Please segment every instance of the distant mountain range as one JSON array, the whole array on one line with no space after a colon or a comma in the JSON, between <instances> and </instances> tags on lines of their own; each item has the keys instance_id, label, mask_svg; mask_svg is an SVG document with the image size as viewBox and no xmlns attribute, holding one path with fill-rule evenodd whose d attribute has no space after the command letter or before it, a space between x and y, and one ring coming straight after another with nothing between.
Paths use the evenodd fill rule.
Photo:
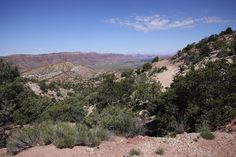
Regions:
<instances>
[{"instance_id":1,"label":"distant mountain range","mask_svg":"<svg viewBox=\"0 0 236 157\"><path fill-rule=\"evenodd\" d=\"M92 52L91 53L73 52L62 52L58 53L53 53L33 55L25 54L20 54L1 57L8 62L18 67L23 76L29 78L35 78L41 80L47 80L51 81L58 80L62 81L69 80L76 80L90 78L99 73L113 70L117 70L130 68L142 64L148 60L151 60L156 55L128 55L120 54L104 53L104 54Z\"/></svg>"},{"instance_id":2,"label":"distant mountain range","mask_svg":"<svg viewBox=\"0 0 236 157\"><path fill-rule=\"evenodd\" d=\"M41 66L44 66L59 63L68 62L72 63L76 65L92 65L101 64L112 63L123 62L140 60L141 59L153 57L153 55L133 55L115 54L109 53L105 54L95 53L91 53L71 52L62 52L58 53L53 53L45 54L31 55L21 54L17 55L13 55L2 57L5 60L15 65L19 68L21 72L25 72Z\"/></svg>"},{"instance_id":3,"label":"distant mountain range","mask_svg":"<svg viewBox=\"0 0 236 157\"><path fill-rule=\"evenodd\" d=\"M109 53L109 54L90 53L72 52L62 52L58 53L41 54L35 55L28 55L24 54L5 56L7 57L1 57L3 58L7 61L15 65L23 72L42 66L45 66L58 63L69 62L79 65L92 65L102 63L111 63L125 61L137 60L140 59L139 57L130 55L114 54Z\"/></svg>"}]
</instances>

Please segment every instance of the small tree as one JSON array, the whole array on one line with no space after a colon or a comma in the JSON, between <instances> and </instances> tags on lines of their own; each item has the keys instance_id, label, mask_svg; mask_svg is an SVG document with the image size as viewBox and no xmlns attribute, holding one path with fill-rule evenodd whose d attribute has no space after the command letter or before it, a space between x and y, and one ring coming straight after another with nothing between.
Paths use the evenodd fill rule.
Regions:
<instances>
[{"instance_id":1,"label":"small tree","mask_svg":"<svg viewBox=\"0 0 236 157\"><path fill-rule=\"evenodd\" d=\"M159 61L159 57L157 55L152 61L152 63L157 62Z\"/></svg>"},{"instance_id":2,"label":"small tree","mask_svg":"<svg viewBox=\"0 0 236 157\"><path fill-rule=\"evenodd\" d=\"M221 36L227 34L232 34L233 32L232 28L230 27L229 27L224 31L222 31L219 35Z\"/></svg>"},{"instance_id":3,"label":"small tree","mask_svg":"<svg viewBox=\"0 0 236 157\"><path fill-rule=\"evenodd\" d=\"M210 47L208 45L204 45L200 50L200 55L199 53L200 57L204 57L209 56L209 55L211 51Z\"/></svg>"},{"instance_id":4,"label":"small tree","mask_svg":"<svg viewBox=\"0 0 236 157\"><path fill-rule=\"evenodd\" d=\"M1 59L0 60L0 85L4 84L2 83L10 82L14 81L16 78L20 76L20 74L17 68L5 62Z\"/></svg>"},{"instance_id":5,"label":"small tree","mask_svg":"<svg viewBox=\"0 0 236 157\"><path fill-rule=\"evenodd\" d=\"M233 32L232 28L230 27L229 27L225 30L225 34L232 34Z\"/></svg>"},{"instance_id":6,"label":"small tree","mask_svg":"<svg viewBox=\"0 0 236 157\"><path fill-rule=\"evenodd\" d=\"M15 109L18 108L23 96L24 96L23 91L24 93L24 87L22 82L19 78L20 75L18 69L5 62L2 60L0 60L0 126L4 125L6 123L12 122L12 114Z\"/></svg>"},{"instance_id":7,"label":"small tree","mask_svg":"<svg viewBox=\"0 0 236 157\"><path fill-rule=\"evenodd\" d=\"M46 81L40 81L39 85L41 90L45 93L47 90L47 86L45 82Z\"/></svg>"},{"instance_id":8,"label":"small tree","mask_svg":"<svg viewBox=\"0 0 236 157\"><path fill-rule=\"evenodd\" d=\"M143 66L142 71L143 72L150 70L152 67L153 66L149 63L145 63Z\"/></svg>"}]
</instances>

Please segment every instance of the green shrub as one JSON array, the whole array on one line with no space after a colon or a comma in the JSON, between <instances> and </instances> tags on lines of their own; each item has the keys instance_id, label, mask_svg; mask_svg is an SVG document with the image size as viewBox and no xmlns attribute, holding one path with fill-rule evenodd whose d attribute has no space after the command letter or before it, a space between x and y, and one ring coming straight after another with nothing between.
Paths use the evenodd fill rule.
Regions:
<instances>
[{"instance_id":1,"label":"green shrub","mask_svg":"<svg viewBox=\"0 0 236 157\"><path fill-rule=\"evenodd\" d=\"M167 67L165 66L161 66L163 67L155 68L153 69L149 75L149 76L153 76L151 75L161 73L167 70Z\"/></svg>"},{"instance_id":2,"label":"green shrub","mask_svg":"<svg viewBox=\"0 0 236 157\"><path fill-rule=\"evenodd\" d=\"M24 83L22 79L20 78L20 74L17 68L5 62L1 59L0 60L0 126L4 126L5 124L9 124L13 122L14 121L12 116L13 112L19 108L22 100L23 100L26 95L26 88L24 87Z\"/></svg>"},{"instance_id":3,"label":"green shrub","mask_svg":"<svg viewBox=\"0 0 236 157\"><path fill-rule=\"evenodd\" d=\"M167 67L165 66L163 66L157 69L157 73L160 73L167 70Z\"/></svg>"},{"instance_id":4,"label":"green shrub","mask_svg":"<svg viewBox=\"0 0 236 157\"><path fill-rule=\"evenodd\" d=\"M228 34L232 34L233 32L232 28L230 27L229 26L226 30L221 32L220 35L220 36Z\"/></svg>"},{"instance_id":5,"label":"green shrub","mask_svg":"<svg viewBox=\"0 0 236 157\"><path fill-rule=\"evenodd\" d=\"M152 63L157 62L159 61L159 57L157 55L152 61Z\"/></svg>"},{"instance_id":6,"label":"green shrub","mask_svg":"<svg viewBox=\"0 0 236 157\"><path fill-rule=\"evenodd\" d=\"M199 55L192 53L193 54L189 54L184 58L184 62L188 65L193 64L195 64L200 61L200 59Z\"/></svg>"},{"instance_id":7,"label":"green shrub","mask_svg":"<svg viewBox=\"0 0 236 157\"><path fill-rule=\"evenodd\" d=\"M208 140L212 140L216 138L215 137L213 133L207 129L205 129L201 131L200 134L201 137Z\"/></svg>"},{"instance_id":8,"label":"green shrub","mask_svg":"<svg viewBox=\"0 0 236 157\"><path fill-rule=\"evenodd\" d=\"M14 80L20 76L20 73L18 69L16 68L18 67L11 66L8 62L7 64L4 60L3 62L3 59L0 59L0 85L4 84L5 83L13 82Z\"/></svg>"},{"instance_id":9,"label":"green shrub","mask_svg":"<svg viewBox=\"0 0 236 157\"><path fill-rule=\"evenodd\" d=\"M127 70L129 71L125 71L121 73L121 77L127 77L127 78L131 76L133 71L131 70Z\"/></svg>"},{"instance_id":10,"label":"green shrub","mask_svg":"<svg viewBox=\"0 0 236 157\"><path fill-rule=\"evenodd\" d=\"M57 90L56 94L58 97L62 97L62 94L58 91Z\"/></svg>"},{"instance_id":11,"label":"green shrub","mask_svg":"<svg viewBox=\"0 0 236 157\"><path fill-rule=\"evenodd\" d=\"M110 137L110 133L106 130L102 128L88 128L86 125L80 124L76 127L78 128L77 143L78 145L95 146L99 145L101 142L102 141L106 140Z\"/></svg>"},{"instance_id":12,"label":"green shrub","mask_svg":"<svg viewBox=\"0 0 236 157\"><path fill-rule=\"evenodd\" d=\"M188 44L185 48L184 47L182 51L185 52L186 52L192 49L195 45L195 43L191 44Z\"/></svg>"},{"instance_id":13,"label":"green shrub","mask_svg":"<svg viewBox=\"0 0 236 157\"><path fill-rule=\"evenodd\" d=\"M235 85L236 77L236 63L229 64L224 60L222 61L217 61L213 63L212 62L208 63L204 69L194 70L193 69L184 76L179 76L175 77L174 81L171 86L172 87L160 96L156 101L155 113L157 122L154 124L158 124L156 128L152 128L153 130L159 128L156 131L162 134L165 134L172 131L176 131L176 127L173 126L173 124L181 124L184 118L184 126L181 130L185 132L194 132L201 126L205 123L211 129L217 129L217 127L225 125L228 122L236 115L236 109L234 105L236 101L236 83Z\"/></svg>"},{"instance_id":14,"label":"green shrub","mask_svg":"<svg viewBox=\"0 0 236 157\"><path fill-rule=\"evenodd\" d=\"M48 120L56 121L73 122L77 122L77 123L81 122L84 118L86 113L85 112L82 106L82 102L79 100L75 100L69 99L71 100L65 100L65 101L60 103L56 103L49 107L43 114L43 119Z\"/></svg>"},{"instance_id":15,"label":"green shrub","mask_svg":"<svg viewBox=\"0 0 236 157\"><path fill-rule=\"evenodd\" d=\"M199 51L201 51L199 53L199 57L202 58L208 56L209 56L210 52L212 51L210 47L206 44L202 47L201 47Z\"/></svg>"},{"instance_id":16,"label":"green shrub","mask_svg":"<svg viewBox=\"0 0 236 157\"><path fill-rule=\"evenodd\" d=\"M150 63L145 63L142 68L142 72L148 71L149 70L153 67L152 66Z\"/></svg>"},{"instance_id":17,"label":"green shrub","mask_svg":"<svg viewBox=\"0 0 236 157\"><path fill-rule=\"evenodd\" d=\"M134 155L139 156L141 153L142 152L138 149L132 149L129 151L129 155L134 156Z\"/></svg>"},{"instance_id":18,"label":"green shrub","mask_svg":"<svg viewBox=\"0 0 236 157\"><path fill-rule=\"evenodd\" d=\"M57 146L59 148L71 148L75 146L77 141L77 138L76 138L78 134L78 131L76 127L69 123L62 122L57 124L53 138L53 144Z\"/></svg>"},{"instance_id":19,"label":"green shrub","mask_svg":"<svg viewBox=\"0 0 236 157\"><path fill-rule=\"evenodd\" d=\"M93 102L97 104L96 107L99 112L108 106L115 105L123 105L128 102L133 91L133 86L134 80L131 78L126 78L119 81L116 81L116 79L114 75L106 75L103 81L98 88L97 91L96 95L94 95L92 103Z\"/></svg>"},{"instance_id":20,"label":"green shrub","mask_svg":"<svg viewBox=\"0 0 236 157\"><path fill-rule=\"evenodd\" d=\"M7 141L7 150L10 154L14 155L20 152L25 149L35 146L39 144L41 145L45 145L53 143L56 147L61 148L71 148L75 146L76 145L95 146L99 145L102 141L107 140L110 136L110 132L107 130L99 127L93 128L89 128L85 125L80 123L77 127L75 124L70 123L62 122L55 124L51 122L43 122L43 123L28 127L16 129L13 132L9 137Z\"/></svg>"},{"instance_id":21,"label":"green shrub","mask_svg":"<svg viewBox=\"0 0 236 157\"><path fill-rule=\"evenodd\" d=\"M40 89L44 92L42 93L46 93L48 89L48 86L47 86L45 81L40 81L39 84Z\"/></svg>"},{"instance_id":22,"label":"green shrub","mask_svg":"<svg viewBox=\"0 0 236 157\"><path fill-rule=\"evenodd\" d=\"M94 129L90 129L87 136L89 137L87 139L89 140L85 142L87 142L87 144L85 145L93 147L95 146L98 146L102 141L101 137L98 136L96 131Z\"/></svg>"},{"instance_id":23,"label":"green shrub","mask_svg":"<svg viewBox=\"0 0 236 157\"><path fill-rule=\"evenodd\" d=\"M163 155L164 153L164 149L162 148L158 148L155 153L159 155Z\"/></svg>"},{"instance_id":24,"label":"green shrub","mask_svg":"<svg viewBox=\"0 0 236 157\"><path fill-rule=\"evenodd\" d=\"M215 34L208 37L208 42L213 42L217 41L218 37L218 36L219 35Z\"/></svg>"},{"instance_id":25,"label":"green shrub","mask_svg":"<svg viewBox=\"0 0 236 157\"><path fill-rule=\"evenodd\" d=\"M38 144L41 144L40 135L39 131L33 127L27 127L23 128L14 130L7 140L7 150L9 154L14 155L20 152L25 149L29 148Z\"/></svg>"},{"instance_id":26,"label":"green shrub","mask_svg":"<svg viewBox=\"0 0 236 157\"><path fill-rule=\"evenodd\" d=\"M136 71L137 75L140 75L141 73L141 68L138 68Z\"/></svg>"},{"instance_id":27,"label":"green shrub","mask_svg":"<svg viewBox=\"0 0 236 157\"><path fill-rule=\"evenodd\" d=\"M135 118L135 115L127 110L128 109L118 107L116 106L112 106L106 108L101 112L99 121L100 125L101 126L117 134L127 136L133 136L141 134L143 134L144 130L144 129L139 119Z\"/></svg>"},{"instance_id":28,"label":"green shrub","mask_svg":"<svg viewBox=\"0 0 236 157\"><path fill-rule=\"evenodd\" d=\"M146 82L147 77L144 77L144 80L137 81L134 85L135 91L131 96L131 101L129 104L129 106L131 106L133 110L141 110L145 109L149 111L150 112L152 112L153 108L156 106L156 102L154 102L159 96L161 93L162 86L161 86L160 82L150 81L151 82Z\"/></svg>"},{"instance_id":29,"label":"green shrub","mask_svg":"<svg viewBox=\"0 0 236 157\"><path fill-rule=\"evenodd\" d=\"M201 40L194 46L198 49L200 49L204 47L207 43L208 38L205 38Z\"/></svg>"},{"instance_id":30,"label":"green shrub","mask_svg":"<svg viewBox=\"0 0 236 157\"><path fill-rule=\"evenodd\" d=\"M230 27L229 27L225 30L225 34L232 34L233 32L232 28Z\"/></svg>"},{"instance_id":31,"label":"green shrub","mask_svg":"<svg viewBox=\"0 0 236 157\"><path fill-rule=\"evenodd\" d=\"M46 144L46 145L51 143L53 142L53 138L55 130L56 130L56 126L53 123L49 122L44 122L40 124L39 124L37 128L38 129L40 133L40 137L44 144Z\"/></svg>"},{"instance_id":32,"label":"green shrub","mask_svg":"<svg viewBox=\"0 0 236 157\"><path fill-rule=\"evenodd\" d=\"M68 92L67 95L69 96L73 96L75 94L72 92Z\"/></svg>"},{"instance_id":33,"label":"green shrub","mask_svg":"<svg viewBox=\"0 0 236 157\"><path fill-rule=\"evenodd\" d=\"M52 103L50 99L46 97L35 96L34 93L32 93L28 92L26 98L22 100L22 101L19 107L13 112L12 116L14 120L15 123L19 124L23 124L33 123L31 122L39 121L41 117L41 115L47 108L51 106Z\"/></svg>"},{"instance_id":34,"label":"green shrub","mask_svg":"<svg viewBox=\"0 0 236 157\"><path fill-rule=\"evenodd\" d=\"M50 90L59 91L60 90L56 82L52 82L50 83L49 83L48 87Z\"/></svg>"},{"instance_id":35,"label":"green shrub","mask_svg":"<svg viewBox=\"0 0 236 157\"><path fill-rule=\"evenodd\" d=\"M91 129L92 134L93 134L101 140L101 141L108 140L111 134L110 133L108 130L100 127L96 127Z\"/></svg>"},{"instance_id":36,"label":"green shrub","mask_svg":"<svg viewBox=\"0 0 236 157\"><path fill-rule=\"evenodd\" d=\"M101 140L102 139L100 139L96 136L94 132L91 131L93 130L89 128L85 125L80 125L82 124L78 125L78 129L77 144L80 145L92 146L96 146L100 144Z\"/></svg>"}]
</instances>

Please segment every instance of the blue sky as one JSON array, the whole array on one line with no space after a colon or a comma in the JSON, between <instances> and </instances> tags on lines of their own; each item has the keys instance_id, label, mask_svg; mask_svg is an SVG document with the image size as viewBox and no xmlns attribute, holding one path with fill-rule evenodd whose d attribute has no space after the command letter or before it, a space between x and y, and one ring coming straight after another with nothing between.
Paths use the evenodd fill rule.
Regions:
<instances>
[{"instance_id":1,"label":"blue sky","mask_svg":"<svg viewBox=\"0 0 236 157\"><path fill-rule=\"evenodd\" d=\"M198 0L194 1L188 0L0 0L0 55L6 55L18 53L31 53L35 54L42 53L66 51L81 51L85 52L94 51L103 53L106 52L135 54L133 53L146 54L168 54L173 53L182 48L187 44L197 41L211 34L218 33L228 27L236 28L236 0Z\"/></svg>"}]
</instances>

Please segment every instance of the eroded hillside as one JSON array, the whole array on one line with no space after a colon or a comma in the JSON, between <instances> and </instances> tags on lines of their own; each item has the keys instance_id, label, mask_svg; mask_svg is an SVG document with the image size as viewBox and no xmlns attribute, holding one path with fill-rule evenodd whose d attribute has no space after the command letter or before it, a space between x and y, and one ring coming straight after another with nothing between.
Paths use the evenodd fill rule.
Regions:
<instances>
[{"instance_id":1,"label":"eroded hillside","mask_svg":"<svg viewBox=\"0 0 236 157\"><path fill-rule=\"evenodd\" d=\"M88 79L93 77L96 73L93 69L85 66L79 65L75 65L69 62L65 62L63 63L59 63L51 65L35 68L35 69L22 73L22 76L28 78L33 78L39 80L58 81L74 81L84 79Z\"/></svg>"}]
</instances>

